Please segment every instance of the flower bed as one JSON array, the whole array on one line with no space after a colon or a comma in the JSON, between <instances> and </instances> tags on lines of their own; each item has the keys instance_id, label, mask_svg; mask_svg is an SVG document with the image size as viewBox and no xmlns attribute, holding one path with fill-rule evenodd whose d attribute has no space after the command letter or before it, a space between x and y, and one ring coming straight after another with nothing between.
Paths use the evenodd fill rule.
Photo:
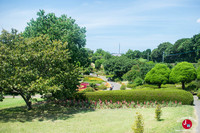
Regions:
<instances>
[{"instance_id":1,"label":"flower bed","mask_svg":"<svg viewBox=\"0 0 200 133\"><path fill-rule=\"evenodd\" d=\"M56 101L56 104L59 104L66 107L75 108L84 108L101 109L107 109L124 108L155 108L158 103L157 101L152 101L138 102L130 101L132 102L122 101L112 102L112 100L108 101L107 100L103 101L99 99L98 101L79 100L78 101L74 100L58 101ZM162 106L160 107L173 107L182 106L182 102L172 101L167 102L163 101L159 103Z\"/></svg>"},{"instance_id":2,"label":"flower bed","mask_svg":"<svg viewBox=\"0 0 200 133\"><path fill-rule=\"evenodd\" d=\"M89 84L90 83L84 83L84 82L79 85L81 86L77 86L80 88L78 90L80 91L86 89Z\"/></svg>"}]
</instances>

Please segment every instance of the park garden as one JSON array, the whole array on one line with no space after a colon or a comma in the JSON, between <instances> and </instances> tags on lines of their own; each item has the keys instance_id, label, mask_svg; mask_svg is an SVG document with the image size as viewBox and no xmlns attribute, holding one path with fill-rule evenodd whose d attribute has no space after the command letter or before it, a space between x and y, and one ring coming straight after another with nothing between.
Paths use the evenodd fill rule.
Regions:
<instances>
[{"instance_id":1,"label":"park garden","mask_svg":"<svg viewBox=\"0 0 200 133\"><path fill-rule=\"evenodd\" d=\"M38 18L30 21L24 31L25 32L19 33L14 29L9 32L3 29L0 38L0 101L0 132L92 132L96 132L100 133L109 132L139 132L159 132L173 132L184 129L181 124L184 118L193 118L194 126L193 124L192 131L197 125L196 121L197 117L193 105L193 95L197 95L200 99L200 54L199 50L200 34L195 35L191 38L178 40L174 45L168 42L160 44L157 48L152 51L148 49L142 52L130 50L118 57L111 54L101 49L96 50L95 54L92 50L85 48L86 42L86 28L82 28L77 25L74 19L68 18L65 14L60 17L56 17L54 13L45 14L45 10L40 10L37 14ZM107 81L101 78L101 76L108 78L113 82L121 84L120 90L114 90L110 91L111 84ZM188 50L193 52L181 54L178 53L184 50ZM163 50L169 54L162 57Z\"/></svg>"}]
</instances>

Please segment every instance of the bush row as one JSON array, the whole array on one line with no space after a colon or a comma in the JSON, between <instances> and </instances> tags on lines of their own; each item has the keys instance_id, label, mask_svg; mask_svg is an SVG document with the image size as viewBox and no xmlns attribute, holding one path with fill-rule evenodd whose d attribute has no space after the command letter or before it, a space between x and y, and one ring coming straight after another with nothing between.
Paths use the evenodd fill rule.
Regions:
<instances>
[{"instance_id":1,"label":"bush row","mask_svg":"<svg viewBox=\"0 0 200 133\"><path fill-rule=\"evenodd\" d=\"M162 103L160 104L157 103L157 101L154 102L150 101L146 101L143 103L136 102L138 103L136 103L132 101L131 102L121 101L116 102L112 102L112 100L108 101L107 100L103 101L102 102L99 98L99 101L95 101L81 100L76 101L75 99L73 100L66 100L50 101L46 103L53 103L57 105L61 105L65 107L71 108L82 109L86 108L95 109L108 109L125 108L153 108L157 107L157 105L160 105L160 107L175 107L182 106L182 104L181 102L173 101L168 102L162 101Z\"/></svg>"},{"instance_id":2,"label":"bush row","mask_svg":"<svg viewBox=\"0 0 200 133\"><path fill-rule=\"evenodd\" d=\"M137 102L152 101L156 101L160 103L163 101L167 102L172 101L182 102L183 105L192 105L193 103L193 95L189 92L183 90L175 89L168 89L164 88L166 89L154 89L150 90L146 89L125 90L104 91L97 92L93 92L79 93L77 96L82 99L84 98L88 100L97 101L100 99L103 101L108 100L108 101L111 100L114 102L126 100L128 102L132 101Z\"/></svg>"}]
</instances>

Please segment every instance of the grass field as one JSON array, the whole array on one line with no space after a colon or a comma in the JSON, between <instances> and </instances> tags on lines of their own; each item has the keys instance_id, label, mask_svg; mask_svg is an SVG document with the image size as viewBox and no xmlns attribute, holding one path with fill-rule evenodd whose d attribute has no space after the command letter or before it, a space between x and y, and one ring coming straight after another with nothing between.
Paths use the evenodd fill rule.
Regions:
<instances>
[{"instance_id":1,"label":"grass field","mask_svg":"<svg viewBox=\"0 0 200 133\"><path fill-rule=\"evenodd\" d=\"M25 101L21 98L7 98L2 101L4 102L0 102L0 109L8 108L12 107L23 106L25 105ZM39 101L43 100L41 98L37 98L38 102Z\"/></svg>"},{"instance_id":2,"label":"grass field","mask_svg":"<svg viewBox=\"0 0 200 133\"><path fill-rule=\"evenodd\" d=\"M161 121L156 121L154 117L155 108L129 109L105 109L95 110L91 109L87 110L76 110L72 109L70 110L65 107L63 107L56 105L35 105L33 110L29 111L25 110L25 107L14 107L14 104L23 105L19 97L14 99L5 99L0 105L1 108L3 104L4 109L0 108L0 132L3 133L24 133L22 132L29 133L53 133L57 132L66 133L124 133L132 133L131 126L133 124L136 112L139 112L143 115L145 132L148 133L168 133L177 132L174 130L181 130L183 129L181 124L183 120L183 117L191 117L195 118L194 114L194 110L193 106L169 107L162 108L162 112ZM194 129L195 125L191 128ZM10 105L10 108L4 108L9 107Z\"/></svg>"}]
</instances>

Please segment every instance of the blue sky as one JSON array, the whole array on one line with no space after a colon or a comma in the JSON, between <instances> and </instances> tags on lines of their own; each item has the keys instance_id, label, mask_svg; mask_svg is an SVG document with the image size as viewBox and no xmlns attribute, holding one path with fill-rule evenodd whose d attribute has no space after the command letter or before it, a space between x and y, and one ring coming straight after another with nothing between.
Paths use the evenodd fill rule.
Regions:
<instances>
[{"instance_id":1,"label":"blue sky","mask_svg":"<svg viewBox=\"0 0 200 133\"><path fill-rule=\"evenodd\" d=\"M189 38L196 34L200 33L200 0L0 0L0 27L10 31L11 27L20 31L24 30L31 18L37 18L36 14L40 9L44 9L46 13L54 12L58 16L65 14L75 19L77 24L83 27L86 27L87 32L86 35L87 42L86 47L94 50L101 48L112 53L118 52L118 45L121 44L121 52L124 53L129 49L142 51L149 48L152 49L156 48L160 43L168 41L172 43L181 38Z\"/></svg>"}]
</instances>

